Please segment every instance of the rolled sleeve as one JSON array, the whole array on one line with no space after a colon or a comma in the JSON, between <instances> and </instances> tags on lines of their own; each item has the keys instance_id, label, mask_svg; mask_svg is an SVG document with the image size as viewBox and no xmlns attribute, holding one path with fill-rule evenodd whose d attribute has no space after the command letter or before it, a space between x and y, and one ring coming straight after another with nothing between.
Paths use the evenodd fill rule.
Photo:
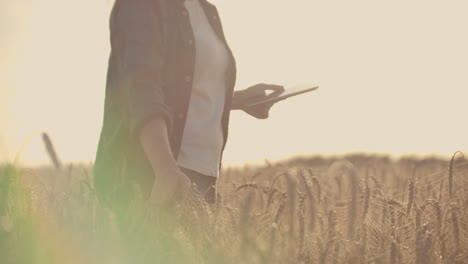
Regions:
<instances>
[{"instance_id":1,"label":"rolled sleeve","mask_svg":"<svg viewBox=\"0 0 468 264\"><path fill-rule=\"evenodd\" d=\"M119 48L120 79L123 91L127 100L130 132L132 136L139 137L140 131L147 122L154 118L159 117L164 119L170 133L172 125L172 120L170 112L165 102L163 75L164 59L163 50L162 26L159 22L154 2L149 0L119 0L120 4L113 15L111 25L111 41L116 42L111 46Z\"/></svg>"}]
</instances>

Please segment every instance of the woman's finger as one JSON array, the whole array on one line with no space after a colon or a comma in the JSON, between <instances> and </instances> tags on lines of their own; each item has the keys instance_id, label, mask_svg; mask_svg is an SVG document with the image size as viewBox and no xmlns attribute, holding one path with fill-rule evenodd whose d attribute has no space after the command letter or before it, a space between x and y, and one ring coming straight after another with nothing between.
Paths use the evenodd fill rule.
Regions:
<instances>
[{"instance_id":1,"label":"woman's finger","mask_svg":"<svg viewBox=\"0 0 468 264\"><path fill-rule=\"evenodd\" d=\"M282 93L283 91L284 93L284 88L285 87L276 85L273 85L266 87L265 90L271 90L274 92L266 96L269 97L274 97Z\"/></svg>"},{"instance_id":2,"label":"woman's finger","mask_svg":"<svg viewBox=\"0 0 468 264\"><path fill-rule=\"evenodd\" d=\"M279 85L269 85L264 89L268 90L272 90L276 92L281 91L281 92L284 91L284 87Z\"/></svg>"}]
</instances>

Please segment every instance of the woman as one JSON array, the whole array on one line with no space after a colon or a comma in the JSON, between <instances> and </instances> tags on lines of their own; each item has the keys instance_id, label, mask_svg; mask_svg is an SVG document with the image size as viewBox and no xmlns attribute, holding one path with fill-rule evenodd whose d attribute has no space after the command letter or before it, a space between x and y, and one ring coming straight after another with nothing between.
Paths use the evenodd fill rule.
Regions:
<instances>
[{"instance_id":1,"label":"woman","mask_svg":"<svg viewBox=\"0 0 468 264\"><path fill-rule=\"evenodd\" d=\"M102 200L122 206L128 202L137 188L145 199L150 197L153 202L177 201L194 184L197 192L209 202L214 202L216 180L218 176L223 152L227 140L230 109L240 109L260 119L267 118L271 104L257 107L244 107L245 99L259 94L265 96L266 90L283 91L281 86L261 84L233 93L236 75L235 60L226 42L216 8L205 0L115 0L110 20L111 45L112 49L109 60L103 126L95 163L95 186Z\"/></svg>"}]
</instances>

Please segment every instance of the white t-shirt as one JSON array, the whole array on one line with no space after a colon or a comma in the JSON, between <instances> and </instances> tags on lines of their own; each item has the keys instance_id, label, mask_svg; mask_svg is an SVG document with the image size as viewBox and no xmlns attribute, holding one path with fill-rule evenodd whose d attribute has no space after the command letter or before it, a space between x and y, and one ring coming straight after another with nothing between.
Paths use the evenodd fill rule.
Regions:
<instances>
[{"instance_id":1,"label":"white t-shirt","mask_svg":"<svg viewBox=\"0 0 468 264\"><path fill-rule=\"evenodd\" d=\"M189 15L194 36L195 54L195 65L191 97L185 126L182 138L181 148L177 160L178 165L185 168L190 169L205 175L217 177L219 173L219 167L223 143L222 117L224 109L226 92L226 83L225 79L229 61L229 56L227 48L224 43L216 34L206 16L203 8L198 0L185 0L185 6Z\"/></svg>"}]
</instances>

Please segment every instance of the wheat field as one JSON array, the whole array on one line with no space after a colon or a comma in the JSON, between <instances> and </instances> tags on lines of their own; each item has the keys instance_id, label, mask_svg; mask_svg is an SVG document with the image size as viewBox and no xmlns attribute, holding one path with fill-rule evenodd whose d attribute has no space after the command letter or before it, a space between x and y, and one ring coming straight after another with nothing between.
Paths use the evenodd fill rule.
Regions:
<instances>
[{"instance_id":1,"label":"wheat field","mask_svg":"<svg viewBox=\"0 0 468 264\"><path fill-rule=\"evenodd\" d=\"M215 205L207 204L195 196L175 208L170 214L158 208L148 207L145 202L136 196L123 228L118 224L114 213L97 200L92 184L92 165L61 165L53 150L48 149L55 166L31 169L5 164L0 171L0 264L57 263L373 263L468 263L468 164L461 152L455 153L452 159L403 157L396 159L378 155L352 154L343 156L298 158L272 163L266 161L263 166L224 169L217 187L223 198Z\"/></svg>"}]
</instances>

